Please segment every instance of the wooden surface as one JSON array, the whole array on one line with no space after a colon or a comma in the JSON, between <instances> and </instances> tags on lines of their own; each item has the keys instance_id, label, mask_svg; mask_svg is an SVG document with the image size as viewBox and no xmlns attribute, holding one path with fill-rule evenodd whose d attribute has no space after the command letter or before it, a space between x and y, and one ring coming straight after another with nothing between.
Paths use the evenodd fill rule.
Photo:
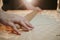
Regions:
<instances>
[{"instance_id":1,"label":"wooden surface","mask_svg":"<svg viewBox=\"0 0 60 40\"><path fill-rule=\"evenodd\" d=\"M51 10L45 10L45 11L41 12L41 14L40 13L37 13L37 15L30 21L31 24L34 25L34 29L32 31L29 32L22 32L22 35L19 35L19 36L18 35L14 35L14 34L9 34L5 32L4 33L0 32L0 40L60 40L60 36L59 35L60 35L60 14L59 13L57 13L57 11L53 10L51 11ZM30 13L31 11L24 11L22 12L22 11L17 12L16 11L15 12L13 11L13 13L16 13L26 17L25 16ZM10 11L11 12L11 11ZM21 14L20 14L21 13Z\"/></svg>"}]
</instances>

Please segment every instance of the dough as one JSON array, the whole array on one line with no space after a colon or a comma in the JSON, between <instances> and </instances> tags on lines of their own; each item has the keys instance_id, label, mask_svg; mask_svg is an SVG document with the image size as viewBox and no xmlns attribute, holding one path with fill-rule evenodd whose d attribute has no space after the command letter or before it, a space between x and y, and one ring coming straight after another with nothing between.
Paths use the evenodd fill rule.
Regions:
<instances>
[{"instance_id":1,"label":"dough","mask_svg":"<svg viewBox=\"0 0 60 40\"><path fill-rule=\"evenodd\" d=\"M1 33L0 35L3 35L5 37L0 37L0 40L60 40L60 36L56 36L59 35L60 35L60 14L55 11L44 11L40 14L37 14L30 22L33 26L34 24L34 29L32 31L26 32L22 32L22 35L16 35L8 34L6 33L5 35Z\"/></svg>"}]
</instances>

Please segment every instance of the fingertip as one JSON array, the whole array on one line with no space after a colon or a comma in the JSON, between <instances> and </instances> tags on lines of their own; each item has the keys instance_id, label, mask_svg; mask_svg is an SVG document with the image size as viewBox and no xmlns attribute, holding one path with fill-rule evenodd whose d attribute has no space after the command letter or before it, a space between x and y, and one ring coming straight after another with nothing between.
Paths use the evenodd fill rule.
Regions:
<instances>
[{"instance_id":1,"label":"fingertip","mask_svg":"<svg viewBox=\"0 0 60 40\"><path fill-rule=\"evenodd\" d=\"M17 35L21 35L21 33L20 32L16 32Z\"/></svg>"}]
</instances>

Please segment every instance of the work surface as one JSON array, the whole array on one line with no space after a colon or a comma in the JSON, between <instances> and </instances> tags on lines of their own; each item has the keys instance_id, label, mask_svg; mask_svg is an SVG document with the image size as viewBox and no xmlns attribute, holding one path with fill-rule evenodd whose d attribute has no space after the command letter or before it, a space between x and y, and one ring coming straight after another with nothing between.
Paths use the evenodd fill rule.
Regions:
<instances>
[{"instance_id":1,"label":"work surface","mask_svg":"<svg viewBox=\"0 0 60 40\"><path fill-rule=\"evenodd\" d=\"M5 35L4 37L7 37L5 38L0 37L0 40L60 40L60 13L56 13L58 12L54 10L45 10L42 12L40 13L42 14L38 13L37 14L30 22L34 27L34 29L32 31L28 32L23 32L22 35L14 37L8 38L10 37ZM20 15L24 16L30 13L27 11L23 11L25 12L20 11L16 12L15 10L15 13L20 14L18 13L23 13ZM31 12L31 11L30 10L30 12ZM14 12L13 11L13 13L14 13ZM0 35L1 35L1 34L0 33Z\"/></svg>"}]
</instances>

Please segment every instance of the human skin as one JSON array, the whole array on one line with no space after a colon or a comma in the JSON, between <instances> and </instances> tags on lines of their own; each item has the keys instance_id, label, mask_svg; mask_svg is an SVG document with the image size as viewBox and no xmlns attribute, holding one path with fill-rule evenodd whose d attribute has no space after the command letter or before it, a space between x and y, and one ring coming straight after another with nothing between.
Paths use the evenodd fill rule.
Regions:
<instances>
[{"instance_id":1,"label":"human skin","mask_svg":"<svg viewBox=\"0 0 60 40\"><path fill-rule=\"evenodd\" d=\"M23 17L20 16L12 13L11 14L6 12L7 11L3 11L2 8L3 4L2 0L0 0L0 23L2 23L2 24L10 26L16 33L17 34L21 34L18 29L17 29L15 24L17 24L21 26L22 28L23 29L27 31L34 29L33 28L33 27L28 21L28 20Z\"/></svg>"},{"instance_id":2,"label":"human skin","mask_svg":"<svg viewBox=\"0 0 60 40\"><path fill-rule=\"evenodd\" d=\"M18 29L17 29L15 24L17 24L21 26L21 28L22 26L24 30L28 31L33 29L33 26L28 22L29 21L25 19L25 18L15 14L11 14L3 11L0 11L0 23L1 23L8 26L12 27L14 30L14 32L15 30L17 34L21 34Z\"/></svg>"},{"instance_id":3,"label":"human skin","mask_svg":"<svg viewBox=\"0 0 60 40\"><path fill-rule=\"evenodd\" d=\"M8 13L4 11L1 9L2 5L1 4L0 10L0 23L5 24L3 25L10 26L16 33L17 34L21 34L19 30L17 29L15 24L21 25L19 26L24 30L29 31L33 29L33 26L29 23L27 19L18 15L12 13ZM36 7L32 8L31 6L32 9L37 11L41 11L38 7L34 8ZM2 3L2 2L1 1L1 3Z\"/></svg>"}]
</instances>

